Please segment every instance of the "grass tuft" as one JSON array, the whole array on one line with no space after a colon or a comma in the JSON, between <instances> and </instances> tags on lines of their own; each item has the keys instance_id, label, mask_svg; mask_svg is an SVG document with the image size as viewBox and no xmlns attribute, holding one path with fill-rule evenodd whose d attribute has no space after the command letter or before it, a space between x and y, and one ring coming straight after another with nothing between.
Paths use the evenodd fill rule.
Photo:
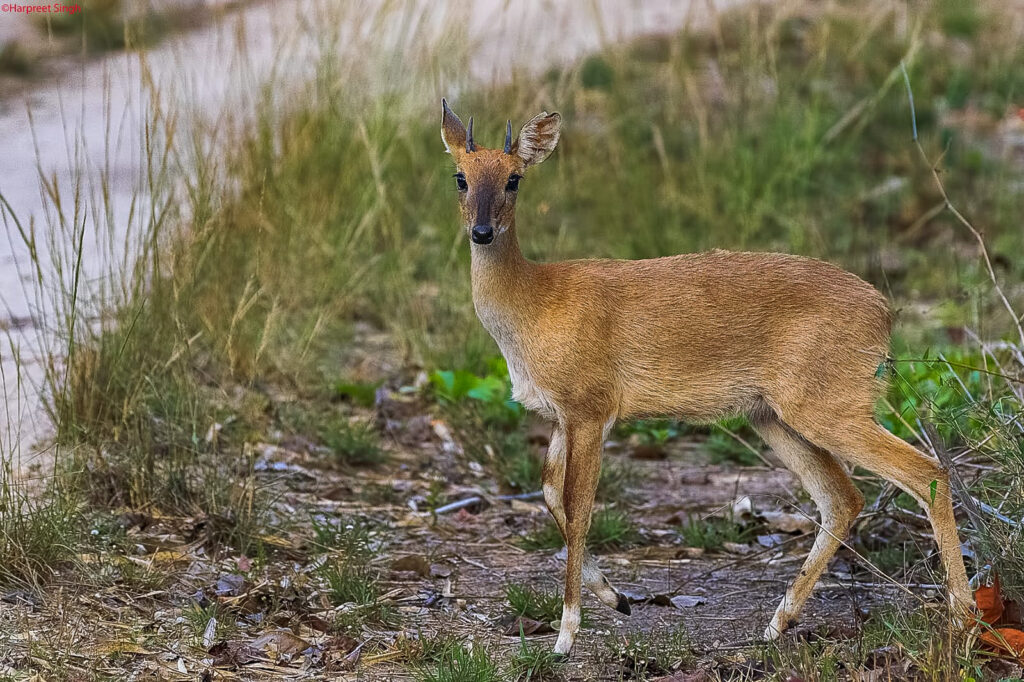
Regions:
<instances>
[{"instance_id":1,"label":"grass tuft","mask_svg":"<svg viewBox=\"0 0 1024 682\"><path fill-rule=\"evenodd\" d=\"M498 665L483 646L478 644L461 644L442 650L438 663L420 670L417 674L417 682L498 682L503 679Z\"/></svg>"},{"instance_id":2,"label":"grass tuft","mask_svg":"<svg viewBox=\"0 0 1024 682\"><path fill-rule=\"evenodd\" d=\"M510 584L505 587L505 595L512 613L516 616L521 616L542 622L551 622L561 618L562 608L562 597L557 591L540 589L518 584Z\"/></svg>"},{"instance_id":3,"label":"grass tuft","mask_svg":"<svg viewBox=\"0 0 1024 682\"><path fill-rule=\"evenodd\" d=\"M604 550L621 549L638 543L642 538L626 511L609 507L604 507L593 514L587 538L587 547L596 550ZM522 537L519 544L523 548L529 550L545 550L558 549L564 545L564 540L559 530L553 521L549 522Z\"/></svg>"},{"instance_id":4,"label":"grass tuft","mask_svg":"<svg viewBox=\"0 0 1024 682\"><path fill-rule=\"evenodd\" d=\"M518 680L524 682L552 682L565 679L563 673L566 663L563 657L555 653L551 647L545 644L533 644L526 641L525 637L521 637L519 646L513 654L506 667L506 679Z\"/></svg>"},{"instance_id":5,"label":"grass tuft","mask_svg":"<svg viewBox=\"0 0 1024 682\"><path fill-rule=\"evenodd\" d=\"M668 675L692 665L696 659L689 636L684 628L678 627L670 629L655 628L649 631L638 631L624 635L612 635L605 640L605 649L611 659L619 665L620 673L628 678L645 679L657 675Z\"/></svg>"},{"instance_id":6,"label":"grass tuft","mask_svg":"<svg viewBox=\"0 0 1024 682\"><path fill-rule=\"evenodd\" d=\"M721 549L724 543L743 543L750 540L751 530L730 518L689 516L686 522L678 529L686 546L700 548L710 551L715 551Z\"/></svg>"}]
</instances>

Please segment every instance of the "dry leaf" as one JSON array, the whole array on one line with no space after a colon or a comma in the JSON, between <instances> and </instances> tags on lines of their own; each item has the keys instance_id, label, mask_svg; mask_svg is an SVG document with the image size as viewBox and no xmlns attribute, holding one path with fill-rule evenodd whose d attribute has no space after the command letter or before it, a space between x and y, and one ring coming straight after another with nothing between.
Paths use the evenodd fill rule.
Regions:
<instances>
[{"instance_id":1,"label":"dry leaf","mask_svg":"<svg viewBox=\"0 0 1024 682\"><path fill-rule=\"evenodd\" d=\"M277 653L283 656L293 656L302 652L311 647L310 643L286 630L279 630L266 633L250 643L253 648Z\"/></svg>"},{"instance_id":2,"label":"dry leaf","mask_svg":"<svg viewBox=\"0 0 1024 682\"><path fill-rule=\"evenodd\" d=\"M507 636L520 636L520 634L527 636L538 634L544 634L554 632L554 630L549 623L539 621L528 618L524 616L519 616L504 630L503 634Z\"/></svg>"},{"instance_id":3,"label":"dry leaf","mask_svg":"<svg viewBox=\"0 0 1024 682\"><path fill-rule=\"evenodd\" d=\"M431 567L426 558L421 555L407 555L394 561L391 566L392 570L397 571L413 572L422 577L426 577L430 575Z\"/></svg>"}]
</instances>

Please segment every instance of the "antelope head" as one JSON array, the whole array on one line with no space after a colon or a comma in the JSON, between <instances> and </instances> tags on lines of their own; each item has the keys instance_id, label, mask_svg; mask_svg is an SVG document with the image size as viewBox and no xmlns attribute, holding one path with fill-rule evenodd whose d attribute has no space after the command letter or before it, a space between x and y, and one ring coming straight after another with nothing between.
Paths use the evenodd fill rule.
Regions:
<instances>
[{"instance_id":1,"label":"antelope head","mask_svg":"<svg viewBox=\"0 0 1024 682\"><path fill-rule=\"evenodd\" d=\"M442 118L441 135L447 151L455 160L456 170L454 175L463 225L475 245L489 245L514 225L516 199L521 181L527 168L540 163L548 157L558 143L561 119L560 114L541 112L523 126L517 138L513 141L511 121L507 122L504 143L502 149L489 149L478 145L474 139L472 117L467 128L442 98Z\"/></svg>"}]
</instances>

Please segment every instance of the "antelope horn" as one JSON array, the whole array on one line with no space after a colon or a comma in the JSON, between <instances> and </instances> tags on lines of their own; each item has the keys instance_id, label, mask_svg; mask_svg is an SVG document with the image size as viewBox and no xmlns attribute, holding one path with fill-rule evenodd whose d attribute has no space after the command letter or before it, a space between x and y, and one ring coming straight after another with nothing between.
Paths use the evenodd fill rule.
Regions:
<instances>
[{"instance_id":1,"label":"antelope horn","mask_svg":"<svg viewBox=\"0 0 1024 682\"><path fill-rule=\"evenodd\" d=\"M504 144L504 153L508 154L511 153L512 137L512 129L510 120L511 119L507 120L506 133Z\"/></svg>"},{"instance_id":2,"label":"antelope horn","mask_svg":"<svg viewBox=\"0 0 1024 682\"><path fill-rule=\"evenodd\" d=\"M475 152L475 146L473 138L473 117L470 117L466 141L466 152Z\"/></svg>"}]
</instances>

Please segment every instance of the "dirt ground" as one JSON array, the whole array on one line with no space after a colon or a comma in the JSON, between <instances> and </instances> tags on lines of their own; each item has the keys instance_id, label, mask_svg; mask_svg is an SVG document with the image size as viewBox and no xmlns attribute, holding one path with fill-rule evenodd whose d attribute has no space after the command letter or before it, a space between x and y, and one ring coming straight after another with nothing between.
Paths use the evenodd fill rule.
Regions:
<instances>
[{"instance_id":1,"label":"dirt ground","mask_svg":"<svg viewBox=\"0 0 1024 682\"><path fill-rule=\"evenodd\" d=\"M560 592L563 567L556 550L527 551L519 546L522 537L548 522L541 500L495 500L499 487L485 468L454 450L443 423L423 400L384 391L373 411L386 435L387 464L366 468L338 468L316 443L293 435L251 446L257 488L272 500L269 527L290 529L262 537L263 554L249 558L214 540L231 520L123 513L96 525L96 552L81 555L83 583L57 583L41 593L14 589L0 595L0 631L12 633L0 646L0 672L36 670L42 679L221 679L413 679L418 663L409 659L410 641L447 634L482 643L498 658L521 647L519 633L506 635L513 620L504 590L511 583ZM585 594L586 624L564 673L571 680L630 679L631 662L612 655L609 641L684 628L697 660L686 669L712 668L755 678L764 665L757 641L812 540L813 526L803 515L794 477L782 469L707 464L700 436L672 441L663 459L641 459L627 443L608 443L605 463L630 470L629 487L616 506L627 511L641 533L633 547L601 553L598 560L612 582L634 600L632 617L623 617ZM399 614L392 625L361 624L356 633L337 634L336 618L349 607L332 605L315 573L333 554L313 547L310 522L314 519L364 519L371 525L369 567L379 578L380 600ZM906 595L854 566L853 553L844 549L810 601L794 637L852 633L872 608L908 600ZM707 515L730 516L734 503L745 495L753 500L754 515L738 510L733 517L755 528L748 541L709 553L686 545L679 533L681 519ZM431 507L480 495L490 499L450 513L433 513ZM532 447L543 452L545 426L530 425ZM530 642L551 648L555 633L528 636ZM754 518L767 510L785 512L774 524ZM917 594L937 602L937 591L916 589Z\"/></svg>"}]
</instances>

